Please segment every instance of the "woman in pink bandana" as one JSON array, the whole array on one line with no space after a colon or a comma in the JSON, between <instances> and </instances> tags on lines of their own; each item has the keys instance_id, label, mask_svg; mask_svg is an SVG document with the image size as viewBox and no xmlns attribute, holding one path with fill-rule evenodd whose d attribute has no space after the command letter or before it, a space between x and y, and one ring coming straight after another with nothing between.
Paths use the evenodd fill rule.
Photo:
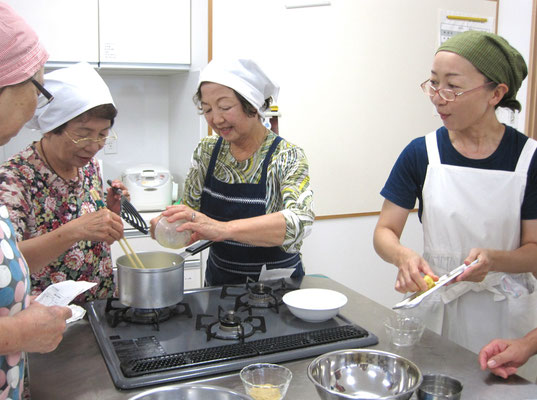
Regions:
<instances>
[{"instance_id":1,"label":"woman in pink bandana","mask_svg":"<svg viewBox=\"0 0 537 400\"><path fill-rule=\"evenodd\" d=\"M25 356L24 352L49 352L55 349L61 340L66 326L66 321L71 315L71 310L66 307L47 307L31 301L29 295L30 287L28 267L24 258L17 247L15 233L5 206L0 204L0 399L20 399L23 391ZM7 5L0 3L0 145L6 144L34 114L36 107L47 103L53 99L43 86L43 68L48 56L31 27Z\"/></svg>"}]
</instances>

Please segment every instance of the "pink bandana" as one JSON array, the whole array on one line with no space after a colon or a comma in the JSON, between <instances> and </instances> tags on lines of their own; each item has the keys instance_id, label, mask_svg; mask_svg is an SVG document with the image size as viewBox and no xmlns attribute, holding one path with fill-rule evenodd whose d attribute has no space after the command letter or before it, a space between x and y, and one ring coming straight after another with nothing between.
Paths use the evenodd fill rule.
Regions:
<instances>
[{"instance_id":1,"label":"pink bandana","mask_svg":"<svg viewBox=\"0 0 537 400\"><path fill-rule=\"evenodd\" d=\"M34 30L9 6L0 2L0 87L14 85L23 82L33 76L45 63L48 58L48 54L40 42Z\"/></svg>"}]
</instances>

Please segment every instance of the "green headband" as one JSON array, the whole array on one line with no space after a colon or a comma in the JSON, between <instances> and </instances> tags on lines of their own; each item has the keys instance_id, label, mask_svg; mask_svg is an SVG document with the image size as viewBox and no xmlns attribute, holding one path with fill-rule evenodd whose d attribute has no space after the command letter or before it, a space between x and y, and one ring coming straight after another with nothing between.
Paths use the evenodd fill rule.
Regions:
<instances>
[{"instance_id":1,"label":"green headband","mask_svg":"<svg viewBox=\"0 0 537 400\"><path fill-rule=\"evenodd\" d=\"M508 86L509 90L500 102L499 106L521 111L521 104L516 100L516 95L523 81L527 75L527 67L522 55L504 39L497 35L485 32L477 31L466 31L452 37L441 45L436 52L447 51L455 53L463 57L473 64L482 74L495 83L503 83Z\"/></svg>"}]
</instances>

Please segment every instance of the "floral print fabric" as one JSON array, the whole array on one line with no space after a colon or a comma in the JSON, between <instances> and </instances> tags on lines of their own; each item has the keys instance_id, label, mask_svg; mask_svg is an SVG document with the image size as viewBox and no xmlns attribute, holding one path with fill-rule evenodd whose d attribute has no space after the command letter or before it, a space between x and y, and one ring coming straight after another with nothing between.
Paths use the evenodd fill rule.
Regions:
<instances>
[{"instance_id":1,"label":"floral print fabric","mask_svg":"<svg viewBox=\"0 0 537 400\"><path fill-rule=\"evenodd\" d=\"M27 307L30 299L29 295L28 269L27 264L16 246L16 237L13 226L10 221L8 209L4 206L0 206L0 318L14 315ZM19 352L0 356L0 399L21 399L24 386L24 377L25 353Z\"/></svg>"},{"instance_id":2,"label":"floral print fabric","mask_svg":"<svg viewBox=\"0 0 537 400\"><path fill-rule=\"evenodd\" d=\"M102 181L98 164L95 159L79 170L78 178L66 181L51 170L38 153L34 143L5 162L0 168L0 201L7 206L19 240L26 240L52 231L84 214L96 211L97 207L90 195L90 190L94 189L102 195ZM113 274L109 245L104 242L81 241L76 243L56 260L36 273L31 274L32 295L40 294L45 288L51 284L67 280L78 280L98 283L97 285L74 300L79 303L112 296L114 291Z\"/></svg>"},{"instance_id":3,"label":"floral print fabric","mask_svg":"<svg viewBox=\"0 0 537 400\"><path fill-rule=\"evenodd\" d=\"M309 166L305 153L301 148L282 139L273 154L267 170L266 210L267 214L281 211L286 221L286 232L282 250L289 253L299 252L304 238L310 234L315 215L313 209L313 192L310 185ZM229 142L224 140L218 156L214 172L214 176L222 182L230 184L247 183L260 183L263 163L270 147L277 135L270 131L267 137L260 147L249 159L238 162L231 153ZM206 174L213 150L219 137L215 135L202 139L193 154L192 165L184 184L183 203L194 209L199 210Z\"/></svg>"}]
</instances>

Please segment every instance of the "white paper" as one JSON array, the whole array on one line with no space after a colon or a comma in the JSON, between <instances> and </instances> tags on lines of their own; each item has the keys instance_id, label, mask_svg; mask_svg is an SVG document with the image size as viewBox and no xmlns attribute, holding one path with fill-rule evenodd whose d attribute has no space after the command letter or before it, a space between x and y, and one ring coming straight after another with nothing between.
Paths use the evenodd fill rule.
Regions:
<instances>
[{"instance_id":1,"label":"white paper","mask_svg":"<svg viewBox=\"0 0 537 400\"><path fill-rule=\"evenodd\" d=\"M71 304L67 306L72 310L72 317L66 320L66 323L69 323L74 322L83 318L86 312L84 308L74 304Z\"/></svg>"},{"instance_id":2,"label":"white paper","mask_svg":"<svg viewBox=\"0 0 537 400\"><path fill-rule=\"evenodd\" d=\"M48 286L36 299L36 301L44 305L49 306L57 305L62 306L67 306L75 297L96 285L97 284L92 282L67 280Z\"/></svg>"},{"instance_id":3,"label":"white paper","mask_svg":"<svg viewBox=\"0 0 537 400\"><path fill-rule=\"evenodd\" d=\"M261 270L260 275L258 280L261 281L271 280L275 280L283 278L289 278L295 270L292 268L288 268L274 269L268 270L266 269L266 265L263 265Z\"/></svg>"},{"instance_id":4,"label":"white paper","mask_svg":"<svg viewBox=\"0 0 537 400\"><path fill-rule=\"evenodd\" d=\"M459 33L470 30L490 32L490 33L494 33L495 27L494 17L457 12L458 11L439 10L440 15L439 38L439 45L446 41L451 37ZM449 16L457 16L463 19L450 19ZM480 22L476 21L476 19L483 20Z\"/></svg>"}]
</instances>

